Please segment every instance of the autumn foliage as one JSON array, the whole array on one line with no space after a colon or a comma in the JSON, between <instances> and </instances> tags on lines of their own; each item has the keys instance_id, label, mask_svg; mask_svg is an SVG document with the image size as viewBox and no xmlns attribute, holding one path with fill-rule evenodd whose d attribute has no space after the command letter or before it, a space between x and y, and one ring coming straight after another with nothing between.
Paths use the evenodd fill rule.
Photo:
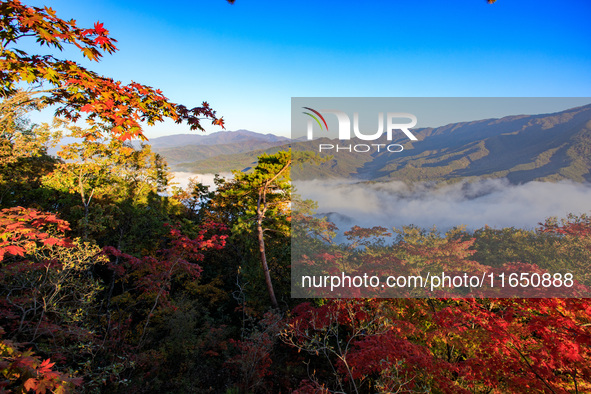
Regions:
<instances>
[{"instance_id":1,"label":"autumn foliage","mask_svg":"<svg viewBox=\"0 0 591 394\"><path fill-rule=\"evenodd\" d=\"M411 226L398 229L352 227L343 230L339 241L337 225L314 214L314 202L300 200L293 191L289 176L291 165L318 158L305 152L281 152L261 157L250 173L236 172L230 181L217 177L213 190L193 178L186 189L175 186L165 160L147 145L132 145L127 139L144 137L140 126L170 119L201 131L203 118L223 127L223 122L206 103L192 109L168 101L160 90L133 82L126 84L97 74L70 60L25 53L18 45L26 36L58 53L70 45L92 62L116 51L117 42L100 22L85 28L59 18L51 8L29 7L16 0L0 2L0 393L99 392L281 393L591 393L591 304L587 298L526 298L517 290L504 298L407 290L393 299L379 287L370 294L349 287L327 299L319 287L292 299L291 271L303 268L315 274L361 273L418 275L437 268L452 273L509 270L535 272L571 272L577 279L574 290L584 292L591 283L591 221L587 215L548 220L536 231L485 228L470 232L457 227L444 234ZM32 125L26 119L27 112L52 104L62 118L51 125ZM55 156L48 155L48 147L64 130L76 141L63 146ZM84 118L89 125L84 129L69 122Z\"/></svg>"},{"instance_id":2,"label":"autumn foliage","mask_svg":"<svg viewBox=\"0 0 591 394\"><path fill-rule=\"evenodd\" d=\"M85 114L89 126L88 137L96 138L102 134L101 126L109 126L109 133L123 140L143 137L141 121L151 125L169 118L178 123L186 122L192 130L203 130L201 119L209 119L213 124L223 126L223 118L218 118L207 102L203 102L201 106L192 108L170 102L160 90L134 82L127 84L97 74L70 60L62 60L50 55L30 55L14 46L25 37L33 37L38 43L60 51L64 49L64 45L74 45L89 61L99 61L103 54L117 51L115 39L109 36L109 32L98 22L91 28L79 28L74 19L68 21L58 18L51 8L28 7L18 0L0 2L0 26L2 33L0 40L0 96L8 97L16 92L21 83L29 83L31 96L37 97L40 105L57 105L56 115L75 121Z\"/></svg>"},{"instance_id":3,"label":"autumn foliage","mask_svg":"<svg viewBox=\"0 0 591 394\"><path fill-rule=\"evenodd\" d=\"M10 341L0 339L0 373L3 380L0 384L0 389L4 392L32 392L41 394L49 391L58 394L69 392L76 386L80 386L82 382L82 378L72 378L55 370L54 365L49 359L42 360L30 350L22 351L18 348L24 346L21 344L16 344ZM5 333L0 329L0 336Z\"/></svg>"},{"instance_id":4,"label":"autumn foliage","mask_svg":"<svg viewBox=\"0 0 591 394\"><path fill-rule=\"evenodd\" d=\"M333 300L320 307L303 304L293 310L293 316L283 334L287 341L319 358L331 362L338 373L337 377L317 375L316 379L323 379L351 391L424 392L426 387L436 392L465 393L486 391L499 392L553 392L558 393L585 392L589 390L590 371L588 364L591 333L589 326L589 301L579 299L565 299L417 300L400 299L396 300Z\"/></svg>"},{"instance_id":5,"label":"autumn foliage","mask_svg":"<svg viewBox=\"0 0 591 394\"><path fill-rule=\"evenodd\" d=\"M34 209L19 207L4 209L0 211L0 227L2 230L2 241L0 244L0 258L4 259L5 254L9 254L15 256L23 256L28 252L40 246L38 245L49 246L56 245L65 246L69 245L69 241L63 237L64 232L69 229L68 223L57 218L55 214L40 212ZM53 228L58 233L62 235L57 237L52 237L48 231Z\"/></svg>"}]
</instances>

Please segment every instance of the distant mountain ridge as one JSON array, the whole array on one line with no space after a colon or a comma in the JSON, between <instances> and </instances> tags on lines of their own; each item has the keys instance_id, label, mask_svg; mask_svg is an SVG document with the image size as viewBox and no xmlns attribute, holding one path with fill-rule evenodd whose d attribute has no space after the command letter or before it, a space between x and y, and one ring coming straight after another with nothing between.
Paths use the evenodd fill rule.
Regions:
<instances>
[{"instance_id":1,"label":"distant mountain ridge","mask_svg":"<svg viewBox=\"0 0 591 394\"><path fill-rule=\"evenodd\" d=\"M418 129L416 134L420 141L414 143L404 142L405 150L394 157L383 153L375 155L371 161L367 161L357 172L358 176L374 179L402 179L407 181L448 180L476 177L507 178L513 183L521 183L536 180L553 181L568 179L579 182L591 181L591 104L551 114L507 116L503 118L457 123L435 128Z\"/></svg>"},{"instance_id":2,"label":"distant mountain ridge","mask_svg":"<svg viewBox=\"0 0 591 394\"><path fill-rule=\"evenodd\" d=\"M380 181L389 180L402 180L407 182L426 181L451 181L474 178L506 178L513 183L522 183L534 180L553 181L568 179L578 182L591 182L591 104L551 114L506 116L502 118L456 123L434 128L412 129L419 141L410 141L403 136L391 142L403 145L405 149L399 153L380 152L366 153L339 153L331 160L319 166L305 166L304 173L298 173L294 167L294 173L300 179L341 177ZM198 156L187 155L180 161L176 161L175 168L185 171L204 173L250 169L256 162L256 157L263 153L272 153L282 149L293 149L318 151L318 143L344 144L344 141L323 138L313 141L276 141L263 145L240 143L236 146L228 145L226 149L219 149L217 154L211 152ZM368 142L355 139L345 142L349 144L362 144ZM391 143L383 137L371 143Z\"/></svg>"},{"instance_id":3,"label":"distant mountain ridge","mask_svg":"<svg viewBox=\"0 0 591 394\"><path fill-rule=\"evenodd\" d=\"M168 164L176 168L180 166L184 166L197 160L213 160L214 166L209 172L222 171L227 172L238 168L234 167L229 169L226 166L224 170L216 170L215 163L223 162L226 157L233 155L241 155L256 151L265 150L284 145L285 141L269 142L255 139L229 144L186 145L182 146L166 147L162 148L158 147L153 148L153 150L166 158ZM240 159L238 165L240 167Z\"/></svg>"},{"instance_id":4,"label":"distant mountain ridge","mask_svg":"<svg viewBox=\"0 0 591 394\"><path fill-rule=\"evenodd\" d=\"M242 129L234 131L221 131L210 134L178 134L150 139L149 144L154 148L164 148L177 147L191 145L210 145L229 144L247 141L252 141L256 140L270 143L287 142L291 139L284 137L271 134L264 134Z\"/></svg>"},{"instance_id":5,"label":"distant mountain ridge","mask_svg":"<svg viewBox=\"0 0 591 394\"><path fill-rule=\"evenodd\" d=\"M198 159L203 160L225 155L245 153L257 150L266 149L285 144L292 141L288 138L271 134L264 134L242 129L234 131L221 131L206 135L202 134L179 134L155 138L148 141L154 151L160 154L166 158L168 163L174 168L187 163L193 162ZM222 171L220 170L212 170L209 172Z\"/></svg>"}]
</instances>

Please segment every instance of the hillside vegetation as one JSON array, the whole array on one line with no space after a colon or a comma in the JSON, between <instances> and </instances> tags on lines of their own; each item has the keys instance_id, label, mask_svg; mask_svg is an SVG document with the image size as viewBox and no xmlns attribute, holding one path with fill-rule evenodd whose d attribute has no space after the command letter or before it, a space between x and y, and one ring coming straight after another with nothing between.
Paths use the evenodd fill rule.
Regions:
<instances>
[{"instance_id":1,"label":"hillside vegetation","mask_svg":"<svg viewBox=\"0 0 591 394\"><path fill-rule=\"evenodd\" d=\"M60 53L66 45L93 62L118 49L101 22L88 29L58 17L54 9L26 6L18 0L0 1L0 357L0 393L220 393L225 394L306 393L561 393L591 393L591 216L585 215L543 221L536 230L482 228L472 233L458 226L443 234L411 226L398 229L353 226L344 232L347 242L337 242L335 224L316 217L314 201L302 201L292 189L293 172L305 165L318 169L307 176L404 177L409 180L443 179L504 174L516 183L530 179L589 179L589 106L551 115L505 118L420 130L421 140L399 155L349 155L343 161L288 147L277 137L234 132L201 138L181 137L183 147L131 143L130 139L145 137L141 127L168 119L203 131L202 121L225 125L206 101L192 109L169 101L161 91L132 81L129 85L94 73L73 60L26 54L34 40ZM508 279L507 286L487 285L493 297L484 297L477 286L455 284L425 293L429 286L404 287L401 298L379 298L382 287L375 286L371 297L363 297L358 285L303 287L304 279L293 274L303 266L321 279L346 275L422 274L442 271L465 277L476 272ZM164 149L178 167L195 152L208 157L189 168L199 172L237 169L232 179L215 178L215 189L192 180L186 188L171 187L171 170L158 149ZM50 124L31 124L29 114L52 104L60 116ZM68 138L55 156L47 152L64 133ZM292 291L295 284L306 292L301 299Z\"/></svg>"},{"instance_id":2,"label":"hillside vegetation","mask_svg":"<svg viewBox=\"0 0 591 394\"><path fill-rule=\"evenodd\" d=\"M513 183L522 183L536 180L543 181L555 181L567 179L577 182L591 181L591 104L553 114L509 117L452 124L435 128L415 129L414 133L420 141L412 142L405 140L392 141L404 145L404 151L399 153L381 152L368 153L328 152L324 156L333 155L333 159L317 167L308 167L296 178L303 179L338 177L383 181L394 179L408 182L423 181L455 181L467 178L506 178ZM308 150L317 151L319 143L344 145L365 143L355 139L345 143L324 138L313 141L296 141L271 147L241 144L242 151L232 147L221 154L189 148L184 149L183 161L178 159L179 154L166 150L158 150L174 164L174 169L198 173L210 173L220 166L218 171L252 169L256 157L264 153L273 153L281 149ZM383 138L373 143L389 143ZM254 146L254 150L248 150L248 146Z\"/></svg>"}]
</instances>

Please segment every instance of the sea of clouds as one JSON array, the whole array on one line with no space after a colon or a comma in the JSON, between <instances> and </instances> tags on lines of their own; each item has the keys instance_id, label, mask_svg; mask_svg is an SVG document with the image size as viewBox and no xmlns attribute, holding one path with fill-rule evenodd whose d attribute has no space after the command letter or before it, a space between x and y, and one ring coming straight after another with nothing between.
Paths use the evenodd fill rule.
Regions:
<instances>
[{"instance_id":1,"label":"sea of clouds","mask_svg":"<svg viewBox=\"0 0 591 394\"><path fill-rule=\"evenodd\" d=\"M411 186L399 181L375 183L362 183L350 180L318 180L293 182L297 192L305 199L312 199L318 203L317 213L326 215L343 231L355 224L364 227L379 226L390 228L413 224L423 228L431 228L435 226L442 232L459 225L465 225L468 230L474 230L487 225L494 228L511 227L534 229L548 217L564 218L570 213L579 214L591 212L591 183L580 184L568 181L555 182L531 182L519 185L511 184L505 179L485 179L473 182L463 182L442 186L436 186L431 183L419 183Z\"/></svg>"},{"instance_id":2,"label":"sea of clouds","mask_svg":"<svg viewBox=\"0 0 591 394\"><path fill-rule=\"evenodd\" d=\"M187 187L191 178L196 178L198 182L210 187L210 190L215 190L215 185L214 181L215 175L213 174L200 174L188 172L172 172L173 177L172 184L175 186L183 188L183 189ZM233 177L232 173L220 173L219 175L224 178L229 179Z\"/></svg>"}]
</instances>

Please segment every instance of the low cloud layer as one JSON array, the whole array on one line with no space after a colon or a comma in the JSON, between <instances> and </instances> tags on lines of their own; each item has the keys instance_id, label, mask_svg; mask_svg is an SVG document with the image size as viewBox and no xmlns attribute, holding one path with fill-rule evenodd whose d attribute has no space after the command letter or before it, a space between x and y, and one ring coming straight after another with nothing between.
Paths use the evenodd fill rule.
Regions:
<instances>
[{"instance_id":1,"label":"low cloud layer","mask_svg":"<svg viewBox=\"0 0 591 394\"><path fill-rule=\"evenodd\" d=\"M190 178L194 178L196 177L198 181L205 185L210 186L210 190L215 190L214 183L215 174L200 174L188 172L172 172L173 177L173 183L177 186L185 189L188 185ZM232 173L220 173L219 175L224 178L228 179L233 177Z\"/></svg>"},{"instance_id":2,"label":"low cloud layer","mask_svg":"<svg viewBox=\"0 0 591 394\"><path fill-rule=\"evenodd\" d=\"M507 180L489 179L470 183L465 182L439 187L426 183L417 184L410 187L399 181L369 184L359 183L349 180L318 180L293 182L298 192L303 198L315 200L319 205L317 212L327 214L343 231L352 225L369 226L379 225L389 228L413 224L426 229L434 226L443 231L464 223L470 231L487 225L495 228L514 227L529 229L536 228L538 223L552 216L562 218L571 213L578 214L591 212L591 184L579 184L568 181L555 183L545 182L531 182L520 185L511 185Z\"/></svg>"}]
</instances>

